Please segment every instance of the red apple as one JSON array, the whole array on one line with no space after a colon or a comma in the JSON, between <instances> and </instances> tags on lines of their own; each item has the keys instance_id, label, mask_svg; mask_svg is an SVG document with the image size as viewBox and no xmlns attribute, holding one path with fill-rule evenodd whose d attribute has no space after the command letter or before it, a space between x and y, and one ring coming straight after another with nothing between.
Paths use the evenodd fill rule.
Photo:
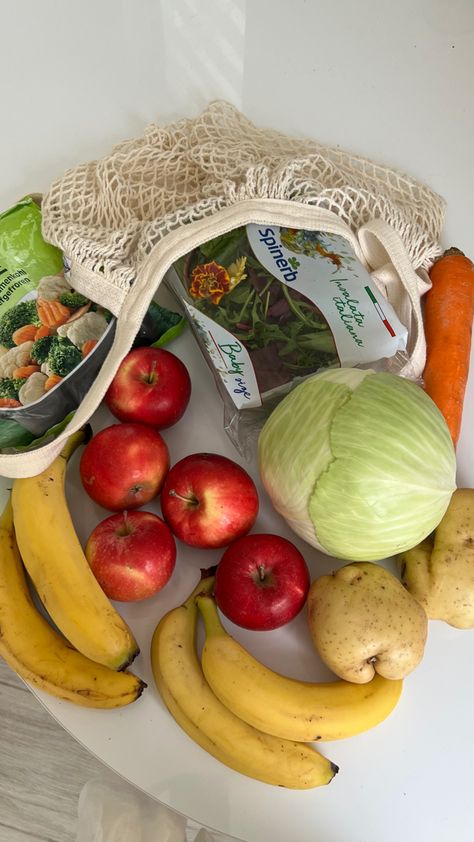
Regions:
<instances>
[{"instance_id":1,"label":"red apple","mask_svg":"<svg viewBox=\"0 0 474 842\"><path fill-rule=\"evenodd\" d=\"M85 447L80 462L80 475L85 490L94 501L105 508L114 511L137 508L154 498L160 491L169 466L169 453L166 444L158 431L143 425L130 423L112 425L97 433Z\"/></svg>"},{"instance_id":2,"label":"red apple","mask_svg":"<svg viewBox=\"0 0 474 842\"><path fill-rule=\"evenodd\" d=\"M222 547L249 531L255 521L258 511L258 496L254 482L244 469L226 457L211 453L198 453L183 458L171 468L165 481L161 496L161 504L163 516L176 536L185 543L196 547L207 548Z\"/></svg>"},{"instance_id":3,"label":"red apple","mask_svg":"<svg viewBox=\"0 0 474 842\"><path fill-rule=\"evenodd\" d=\"M250 630L271 630L285 625L299 613L305 603L310 585L310 574L304 558L297 548L289 541L277 535L269 534L252 534L241 538L226 549L217 568L215 584L215 595L217 604L225 616L235 624Z\"/></svg>"},{"instance_id":4,"label":"red apple","mask_svg":"<svg viewBox=\"0 0 474 842\"><path fill-rule=\"evenodd\" d=\"M123 360L105 396L105 401L112 414L121 421L143 423L160 429L172 426L183 416L189 401L191 392L191 381L186 367L178 357L166 350L149 347L140 347L131 351Z\"/></svg>"},{"instance_id":5,"label":"red apple","mask_svg":"<svg viewBox=\"0 0 474 842\"><path fill-rule=\"evenodd\" d=\"M176 558L176 549L174 539L171 532L162 519L153 513L142 511L132 511L113 515L100 522L92 532L86 544L85 553L95 577L108 597L118 601L134 601L146 599L161 590L169 580L174 570Z\"/></svg>"}]
</instances>

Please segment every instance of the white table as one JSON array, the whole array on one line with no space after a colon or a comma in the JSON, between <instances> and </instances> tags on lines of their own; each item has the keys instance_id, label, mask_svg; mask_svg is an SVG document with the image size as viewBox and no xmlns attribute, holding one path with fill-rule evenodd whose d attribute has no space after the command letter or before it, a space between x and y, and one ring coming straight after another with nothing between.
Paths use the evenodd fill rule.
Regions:
<instances>
[{"instance_id":1,"label":"white table","mask_svg":"<svg viewBox=\"0 0 474 842\"><path fill-rule=\"evenodd\" d=\"M146 123L195 114L213 97L230 99L257 123L336 144L410 172L442 194L449 203L444 240L474 255L473 211L474 57L472 46L474 7L470 0L371 1L365 3L246 0L145 0L64 2L23 0L2 6L2 129L0 133L1 207L6 207L25 192L45 190L53 177L71 165L106 153L116 141L142 132ZM120 607L135 632L143 651L134 668L150 685L140 702L119 712L90 712L42 695L41 700L63 726L107 764L137 786L199 822L252 842L374 842L472 840L474 815L472 785L474 671L472 665L474 634L431 622L425 658L406 683L401 703L387 722L371 732L348 741L324 745L325 751L342 769L330 787L309 792L292 792L265 786L228 771L191 742L167 714L153 685L148 658L149 641L157 619L190 592L203 556L181 549L172 583L152 601ZM165 434L174 460L190 452L209 449L237 458L222 428L220 403L211 378L188 333L173 348L189 366L195 388L185 423L194 435L184 443L180 425ZM239 632L240 640L267 663L304 679L326 677L307 639L303 616L285 629L260 635ZM474 485L474 373L469 385L459 450L458 485ZM71 466L68 490L79 534L83 541L104 513L80 495L76 460ZM257 529L284 534L303 547L285 528L263 497ZM332 561L304 548L314 574L330 571ZM103 409L92 419L95 430L111 420Z\"/></svg>"}]
</instances>

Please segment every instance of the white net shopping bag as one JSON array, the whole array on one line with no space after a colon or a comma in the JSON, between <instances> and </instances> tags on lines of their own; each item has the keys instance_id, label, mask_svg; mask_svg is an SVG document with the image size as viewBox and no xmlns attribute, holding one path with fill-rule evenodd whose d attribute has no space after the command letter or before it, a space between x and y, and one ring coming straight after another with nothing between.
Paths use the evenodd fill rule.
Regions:
<instances>
[{"instance_id":1,"label":"white net shopping bag","mask_svg":"<svg viewBox=\"0 0 474 842\"><path fill-rule=\"evenodd\" d=\"M293 139L275 131L257 128L232 106L221 101L212 103L198 118L179 121L165 127L151 125L142 136L119 144L105 158L74 167L53 183L43 201L43 232L46 239L59 247L71 262L71 284L76 289L110 310L118 317L114 343L99 375L78 409L68 428L53 442L28 454L0 455L0 473L11 477L39 473L56 457L68 435L87 421L98 405L135 336L150 301L171 264L197 245L244 224L255 223L321 230L344 236L409 330L407 374L418 378L424 366L425 352L420 300L429 285L426 271L440 252L439 242L445 203L432 190L410 177L350 153L309 140Z\"/></svg>"}]
</instances>

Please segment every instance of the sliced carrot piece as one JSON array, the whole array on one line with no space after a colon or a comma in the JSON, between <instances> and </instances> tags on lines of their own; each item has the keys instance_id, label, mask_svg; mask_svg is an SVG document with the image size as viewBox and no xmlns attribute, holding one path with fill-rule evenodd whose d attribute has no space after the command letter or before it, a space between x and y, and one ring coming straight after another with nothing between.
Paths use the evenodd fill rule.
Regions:
<instances>
[{"instance_id":1,"label":"sliced carrot piece","mask_svg":"<svg viewBox=\"0 0 474 842\"><path fill-rule=\"evenodd\" d=\"M14 399L2 397L1 399L0 397L0 408L14 408L22 406L22 404L18 401Z\"/></svg>"},{"instance_id":2,"label":"sliced carrot piece","mask_svg":"<svg viewBox=\"0 0 474 842\"><path fill-rule=\"evenodd\" d=\"M41 371L41 367L37 365L26 365L24 366L20 366L13 370L13 378L27 378L34 373Z\"/></svg>"},{"instance_id":3,"label":"sliced carrot piece","mask_svg":"<svg viewBox=\"0 0 474 842\"><path fill-rule=\"evenodd\" d=\"M57 375L53 374L55 375L50 375L47 379L44 384L44 390L45 392L51 390L55 386L63 379L61 376Z\"/></svg>"},{"instance_id":4,"label":"sliced carrot piece","mask_svg":"<svg viewBox=\"0 0 474 842\"><path fill-rule=\"evenodd\" d=\"M40 320L42 324L50 328L56 328L68 321L72 311L67 307L63 305L57 300L37 299L37 309Z\"/></svg>"},{"instance_id":5,"label":"sliced carrot piece","mask_svg":"<svg viewBox=\"0 0 474 842\"><path fill-rule=\"evenodd\" d=\"M42 325L42 326L36 329L36 334L35 332L34 340L40 339L50 335L51 333L51 329L46 325Z\"/></svg>"},{"instance_id":6,"label":"sliced carrot piece","mask_svg":"<svg viewBox=\"0 0 474 842\"><path fill-rule=\"evenodd\" d=\"M85 357L90 353L97 344L97 340L87 340L82 346L82 356Z\"/></svg>"},{"instance_id":7,"label":"sliced carrot piece","mask_svg":"<svg viewBox=\"0 0 474 842\"><path fill-rule=\"evenodd\" d=\"M14 343L18 346L25 342L34 340L38 327L32 324L27 324L17 329L12 335L12 339Z\"/></svg>"}]
</instances>

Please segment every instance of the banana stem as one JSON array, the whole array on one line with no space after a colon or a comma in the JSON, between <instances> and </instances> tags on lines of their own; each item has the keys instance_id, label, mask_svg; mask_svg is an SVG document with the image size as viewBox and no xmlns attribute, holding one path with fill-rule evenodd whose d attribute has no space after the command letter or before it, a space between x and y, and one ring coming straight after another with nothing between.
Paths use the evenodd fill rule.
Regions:
<instances>
[{"instance_id":1,"label":"banana stem","mask_svg":"<svg viewBox=\"0 0 474 842\"><path fill-rule=\"evenodd\" d=\"M212 636L226 634L226 632L219 617L215 601L211 596L205 595L199 595L196 600L198 608L204 621L206 636Z\"/></svg>"},{"instance_id":2,"label":"banana stem","mask_svg":"<svg viewBox=\"0 0 474 842\"><path fill-rule=\"evenodd\" d=\"M77 448L82 444L86 444L92 436L92 430L89 423L82 428L71 435L68 439L60 454L62 458L68 461Z\"/></svg>"},{"instance_id":3,"label":"banana stem","mask_svg":"<svg viewBox=\"0 0 474 842\"><path fill-rule=\"evenodd\" d=\"M201 579L201 580L188 598L183 604L185 607L189 608L195 604L196 600L199 596L211 593L213 589L215 579L214 575L211 575ZM211 571L204 571L204 573L208 573Z\"/></svg>"},{"instance_id":4,"label":"banana stem","mask_svg":"<svg viewBox=\"0 0 474 842\"><path fill-rule=\"evenodd\" d=\"M3 511L0 517L0 529L3 529L8 532L12 529L13 521L13 513L11 501L11 495L9 495L7 502Z\"/></svg>"}]
</instances>

